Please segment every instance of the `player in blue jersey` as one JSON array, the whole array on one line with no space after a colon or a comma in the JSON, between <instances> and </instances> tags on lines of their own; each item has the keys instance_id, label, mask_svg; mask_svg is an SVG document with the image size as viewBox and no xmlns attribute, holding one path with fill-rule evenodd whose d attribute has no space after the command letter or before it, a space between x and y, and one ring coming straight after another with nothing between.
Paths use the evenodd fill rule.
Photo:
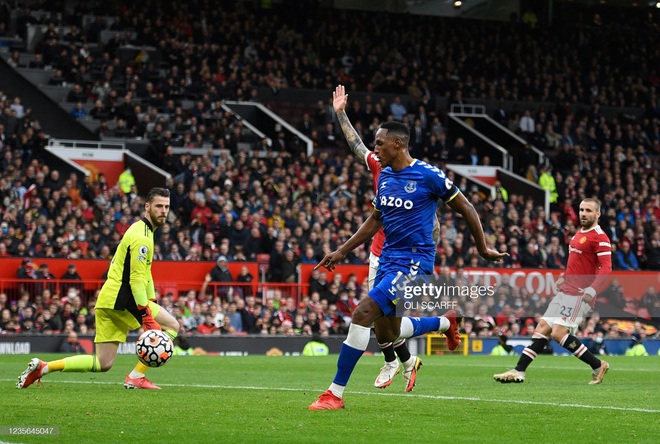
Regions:
<instances>
[{"instance_id":1,"label":"player in blue jersey","mask_svg":"<svg viewBox=\"0 0 660 444\"><path fill-rule=\"evenodd\" d=\"M324 266L331 271L348 253L372 237L382 226L386 237L374 286L355 308L347 337L342 346L338 361L336 375L328 390L319 396L318 400L310 405L309 410L336 410L344 407L343 394L346 385L355 366L367 347L370 337L370 326L382 316L394 316L397 297L396 285L403 276L432 275L435 255L435 245L432 234L438 198L442 200L464 217L473 236L479 253L486 260L497 261L508 255L487 247L478 214L472 205L440 169L411 157L408 148L410 136L408 127L396 121L382 123L376 134L374 152L378 157L383 169L379 177L377 194L374 200L374 211L355 234L335 251L326 255L316 267ZM396 341L401 331L383 332L383 340ZM438 318L431 319L419 318L421 324L428 320L437 323Z\"/></svg>"},{"instance_id":2,"label":"player in blue jersey","mask_svg":"<svg viewBox=\"0 0 660 444\"><path fill-rule=\"evenodd\" d=\"M438 330L434 330L435 324L426 323L425 328L420 328L421 321L405 317L381 317L374 324L374 329L385 363L381 369L374 383L376 388L386 388L392 383L395 376L401 372L405 383L404 388L405 392L411 392L416 384L418 370L422 364L422 360L417 356L411 354L405 343L406 339L414 335L418 336L433 331L437 331L445 334L448 350L452 351L456 349L460 342L460 336L459 329L461 318L456 310L450 310L437 320L442 327ZM373 191L377 192L378 181L382 168L376 155L367 148L350 122L346 110L348 98L344 86L339 84L333 93L333 107L339 124L350 148L358 160L363 162L371 174L373 181ZM382 227L371 240L369 262L368 291L373 288L385 239ZM381 341L383 330L387 331L392 330L401 332L396 342ZM433 238L435 243L439 241L440 228L437 216L434 221ZM401 363L397 359L397 355Z\"/></svg>"}]
</instances>

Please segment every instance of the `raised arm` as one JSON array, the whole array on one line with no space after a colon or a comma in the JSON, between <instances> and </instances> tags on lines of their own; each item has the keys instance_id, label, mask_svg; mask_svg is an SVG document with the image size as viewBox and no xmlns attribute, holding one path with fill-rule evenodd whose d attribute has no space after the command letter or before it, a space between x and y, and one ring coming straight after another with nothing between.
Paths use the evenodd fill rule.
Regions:
<instances>
[{"instance_id":1,"label":"raised arm","mask_svg":"<svg viewBox=\"0 0 660 444\"><path fill-rule=\"evenodd\" d=\"M475 239L476 245L480 256L489 261L499 261L504 257L508 256L508 253L502 253L488 248L486 243L484 234L480 219L474 207L460 191L453 199L448 202L448 205L463 216L471 233Z\"/></svg>"},{"instance_id":2,"label":"raised arm","mask_svg":"<svg viewBox=\"0 0 660 444\"><path fill-rule=\"evenodd\" d=\"M365 158L369 151L350 122L345 111L348 96L345 92L345 87L342 85L338 85L333 93L333 107L336 113L339 124L350 148L358 159L364 162Z\"/></svg>"}]
</instances>

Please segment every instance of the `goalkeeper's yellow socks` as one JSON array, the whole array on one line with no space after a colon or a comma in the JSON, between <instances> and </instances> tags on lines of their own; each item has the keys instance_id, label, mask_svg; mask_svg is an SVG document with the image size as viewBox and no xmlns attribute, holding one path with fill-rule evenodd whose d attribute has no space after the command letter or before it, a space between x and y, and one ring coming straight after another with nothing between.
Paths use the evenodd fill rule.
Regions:
<instances>
[{"instance_id":1,"label":"goalkeeper's yellow socks","mask_svg":"<svg viewBox=\"0 0 660 444\"><path fill-rule=\"evenodd\" d=\"M141 378L145 377L146 372L149 367L141 362L139 360L135 367L131 372L129 375L129 378L134 379Z\"/></svg>"},{"instance_id":2,"label":"goalkeeper's yellow socks","mask_svg":"<svg viewBox=\"0 0 660 444\"><path fill-rule=\"evenodd\" d=\"M128 376L132 379L144 378L149 367L140 361L139 360L135 367ZM178 333L174 330L163 330L173 341L177 337Z\"/></svg>"},{"instance_id":3,"label":"goalkeeper's yellow socks","mask_svg":"<svg viewBox=\"0 0 660 444\"><path fill-rule=\"evenodd\" d=\"M47 364L42 371L42 375L51 372L101 372L101 365L96 355L80 355L78 356L73 356L47 363Z\"/></svg>"}]
</instances>

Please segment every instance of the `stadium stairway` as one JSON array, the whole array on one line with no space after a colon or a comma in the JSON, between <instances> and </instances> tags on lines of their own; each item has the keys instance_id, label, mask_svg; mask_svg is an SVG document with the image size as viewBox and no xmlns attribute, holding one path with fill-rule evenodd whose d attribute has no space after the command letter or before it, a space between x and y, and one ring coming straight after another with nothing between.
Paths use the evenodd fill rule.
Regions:
<instances>
[{"instance_id":1,"label":"stadium stairway","mask_svg":"<svg viewBox=\"0 0 660 444\"><path fill-rule=\"evenodd\" d=\"M97 140L92 132L73 118L35 85L12 68L3 57L0 57L0 89L10 98L18 96L26 110L31 108L34 121L38 119L44 132L51 137L62 139L91 140Z\"/></svg>"}]
</instances>

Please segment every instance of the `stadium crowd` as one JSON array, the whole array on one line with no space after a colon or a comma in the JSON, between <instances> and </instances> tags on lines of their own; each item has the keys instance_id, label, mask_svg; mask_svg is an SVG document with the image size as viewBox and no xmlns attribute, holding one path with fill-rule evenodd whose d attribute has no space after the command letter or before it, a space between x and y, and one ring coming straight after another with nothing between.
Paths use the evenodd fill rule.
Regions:
<instances>
[{"instance_id":1,"label":"stadium crowd","mask_svg":"<svg viewBox=\"0 0 660 444\"><path fill-rule=\"evenodd\" d=\"M36 66L56 70L55 82L75 83L68 101L95 104L89 115L102 121L114 120L115 130L102 124L99 134L148 138L160 156L161 168L171 173L171 220L156 235L155 260L211 261L255 261L259 255L269 255L268 281L298 283L297 264L316 262L346 240L370 214L373 189L370 173L348 153L328 106L321 101L295 124L314 139L318 149L310 157L290 139L266 148L268 156L259 160L236 148L247 135L240 122L220 107L220 100L254 98L256 87L330 89L342 82L351 90L402 94L391 102L376 99L354 104L348 114L365 142L370 143L378 123L391 119L406 121L411 126L413 155L439 165L448 163L485 164L461 139L448 134L442 113L433 108L434 98L445 97L455 104L470 99L530 100L557 104L516 113L501 108L494 117L550 156L550 167L521 159L520 174L540 184L551 184L552 204L548 215L540 205L513 190L497 189L490 197L471 187L466 178L452 177L480 213L490 246L511 254L502 264L484 263L476 253L465 223L444 206L438 210L442 234L435 261L445 279L460 281L463 267L565 268L568 242L579 226L576 208L582 198L595 195L602 203L601 224L612 241L614 270L660 270L660 110L657 99L657 81L643 54L651 50L654 21L640 15L622 17L606 32L594 22L560 32L534 31L521 25L419 18L414 26L405 26L410 17L329 11L319 28L311 18L296 20L296 9L271 11L237 7L220 11L203 2L116 2L96 6L121 6L109 27L117 35L97 53L91 50L104 23L100 18L85 29L80 22L83 12L104 16L104 10L77 10L70 36L47 32L37 48ZM1 212L0 255L25 257L22 270L28 278L45 279L44 271L30 266L32 258L111 258L124 231L141 213L143 201L136 190L125 192L101 176L80 182L75 174L64 178L39 157L44 144L39 124L21 104L21 99L0 94L0 206ZM202 334L233 333L327 334L344 332L354 303L365 293L365 284L354 280L326 282L319 271L302 301L277 296L262 306L257 297L240 291L210 296L193 290L177 298L163 294L161 303L181 320L183 330ZM74 290L54 295L46 287L38 294L23 293L16 302L0 296L1 330L90 332L94 298L84 301ZM466 333L478 336L495 334L502 329L525 335L548 301L504 284L490 301L467 307ZM659 296L652 292L633 308L615 289L606 295L633 316L660 316ZM159 48L158 66L145 49L138 58L122 62L116 50L130 42ZM375 19L402 31L374 36L381 43L372 47L360 43ZM644 107L643 116L604 117L600 106ZM208 147L229 149L221 155L174 154L174 147ZM368 247L361 247L346 258L346 263L368 264ZM608 338L622 334L606 322L597 322L582 333L603 329ZM415 52L413 60L402 57L404 47ZM191 110L180 106L183 99L196 102ZM445 275L449 266L459 271L455 278ZM223 282L241 281L237 275ZM200 11L211 11L202 21ZM597 46L612 53L592 51Z\"/></svg>"}]
</instances>

